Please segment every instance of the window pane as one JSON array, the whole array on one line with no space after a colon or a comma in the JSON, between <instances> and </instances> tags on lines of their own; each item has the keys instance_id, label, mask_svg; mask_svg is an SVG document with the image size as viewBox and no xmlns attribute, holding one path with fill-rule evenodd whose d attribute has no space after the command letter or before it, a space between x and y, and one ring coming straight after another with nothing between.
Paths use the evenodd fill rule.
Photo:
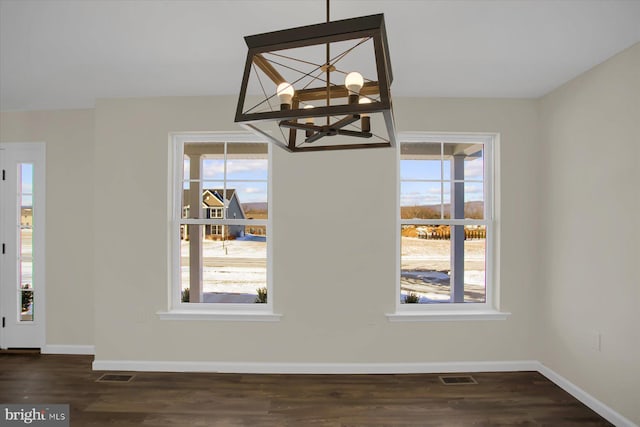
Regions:
<instances>
[{"instance_id":1,"label":"window pane","mask_svg":"<svg viewBox=\"0 0 640 427\"><path fill-rule=\"evenodd\" d=\"M33 291L20 291L20 302L21 306L20 313L20 321L24 322L25 321L29 322L34 320L34 303L33 298L34 294Z\"/></svg>"},{"instance_id":2,"label":"window pane","mask_svg":"<svg viewBox=\"0 0 640 427\"><path fill-rule=\"evenodd\" d=\"M473 180L483 180L483 143L466 143L450 142L443 145L444 157L448 162L453 158L456 157L464 160L464 171L461 171L458 179ZM449 165L445 171L450 173Z\"/></svg>"},{"instance_id":3,"label":"window pane","mask_svg":"<svg viewBox=\"0 0 640 427\"><path fill-rule=\"evenodd\" d=\"M401 218L406 219L433 219L441 217L442 187L440 183L420 182L401 182Z\"/></svg>"},{"instance_id":4,"label":"window pane","mask_svg":"<svg viewBox=\"0 0 640 427\"><path fill-rule=\"evenodd\" d=\"M268 145L265 143L229 143L227 146L227 171L226 180L267 180L268 174Z\"/></svg>"},{"instance_id":5,"label":"window pane","mask_svg":"<svg viewBox=\"0 0 640 427\"><path fill-rule=\"evenodd\" d=\"M202 184L208 186L203 189L199 197L197 191L198 186L197 183L192 182L189 189L184 189L182 193L181 214L181 218L211 218L210 215L215 208L224 209L223 192L223 183L207 181ZM191 210L192 200L199 207L195 210Z\"/></svg>"},{"instance_id":6,"label":"window pane","mask_svg":"<svg viewBox=\"0 0 640 427\"><path fill-rule=\"evenodd\" d=\"M486 281L485 277L486 269L486 226L465 226L465 232L464 255L464 302L469 302L482 303L486 301Z\"/></svg>"},{"instance_id":7,"label":"window pane","mask_svg":"<svg viewBox=\"0 0 640 427\"><path fill-rule=\"evenodd\" d=\"M268 143L263 142L244 143L227 143L227 153L229 159L239 158L252 159L267 159L268 151Z\"/></svg>"},{"instance_id":8,"label":"window pane","mask_svg":"<svg viewBox=\"0 0 640 427\"><path fill-rule=\"evenodd\" d=\"M20 285L22 289L32 289L33 277L32 273L33 269L33 263L31 259L22 259L20 263Z\"/></svg>"},{"instance_id":9,"label":"window pane","mask_svg":"<svg viewBox=\"0 0 640 427\"><path fill-rule=\"evenodd\" d=\"M233 191L228 189L226 190L227 197L224 197L224 182L219 182L205 181L203 184L202 195L201 200L202 218L212 219L211 214L222 215L216 218L224 218L224 208L229 205L229 199L233 196Z\"/></svg>"},{"instance_id":10,"label":"window pane","mask_svg":"<svg viewBox=\"0 0 640 427\"><path fill-rule=\"evenodd\" d=\"M446 181L451 179L451 162L450 158L445 158L443 161L443 177Z\"/></svg>"},{"instance_id":11,"label":"window pane","mask_svg":"<svg viewBox=\"0 0 640 427\"><path fill-rule=\"evenodd\" d=\"M428 159L437 160L441 158L442 154L442 144L439 142L417 142L409 143L405 142L401 144L401 155L402 159Z\"/></svg>"},{"instance_id":12,"label":"window pane","mask_svg":"<svg viewBox=\"0 0 640 427\"><path fill-rule=\"evenodd\" d=\"M183 180L189 180L190 176L190 160L189 156L185 155L183 155Z\"/></svg>"},{"instance_id":13,"label":"window pane","mask_svg":"<svg viewBox=\"0 0 640 427\"><path fill-rule=\"evenodd\" d=\"M231 303L236 302L253 303L257 297L258 289L266 287L266 235L261 236L250 236L239 237L234 240L214 242L204 250L204 269L203 273L204 293L204 302L216 302ZM237 226L234 231L231 225L230 236L244 233L243 227Z\"/></svg>"},{"instance_id":14,"label":"window pane","mask_svg":"<svg viewBox=\"0 0 640 427\"><path fill-rule=\"evenodd\" d=\"M452 218L457 219L470 218L479 219L483 219L484 199L484 188L482 183L466 183L462 181L458 182L443 182L444 219L448 219ZM453 193L453 202L451 196Z\"/></svg>"},{"instance_id":15,"label":"window pane","mask_svg":"<svg viewBox=\"0 0 640 427\"><path fill-rule=\"evenodd\" d=\"M203 158L202 163L201 180L224 180L224 160L221 156L221 158Z\"/></svg>"},{"instance_id":16,"label":"window pane","mask_svg":"<svg viewBox=\"0 0 640 427\"><path fill-rule=\"evenodd\" d=\"M190 240L190 235L200 232L200 225L184 225L183 223L180 227L180 276L181 302L189 302L190 274L191 251Z\"/></svg>"},{"instance_id":17,"label":"window pane","mask_svg":"<svg viewBox=\"0 0 640 427\"><path fill-rule=\"evenodd\" d=\"M230 201L228 212L228 219L268 219L268 213L267 182L230 182L227 184L235 190L235 198ZM243 207L240 210L239 206Z\"/></svg>"},{"instance_id":18,"label":"window pane","mask_svg":"<svg viewBox=\"0 0 640 427\"><path fill-rule=\"evenodd\" d=\"M484 187L482 183L478 182L470 182L472 183L465 182L464 187L464 198L465 202L464 211L464 217L470 219L484 219Z\"/></svg>"},{"instance_id":19,"label":"window pane","mask_svg":"<svg viewBox=\"0 0 640 427\"><path fill-rule=\"evenodd\" d=\"M190 288L190 269L195 268L202 278L202 296L200 302L209 303L255 303L260 289L266 288L266 259L267 237L264 230L251 234L247 232L247 226L236 225L220 226L221 239L202 239L199 245L194 246L191 242L183 240L181 244L181 286L183 302L197 302L197 296L189 294L189 300L185 295L185 290ZM202 258L202 265L197 265L198 251ZM201 226L190 226L196 231ZM201 227L206 231L209 225Z\"/></svg>"},{"instance_id":20,"label":"window pane","mask_svg":"<svg viewBox=\"0 0 640 427\"><path fill-rule=\"evenodd\" d=\"M227 179L232 180L267 180L267 159L229 159L227 165Z\"/></svg>"},{"instance_id":21,"label":"window pane","mask_svg":"<svg viewBox=\"0 0 640 427\"><path fill-rule=\"evenodd\" d=\"M449 302L450 298L451 243L450 238L450 226L428 226L406 225L401 227L401 303L408 303L412 302L427 303Z\"/></svg>"},{"instance_id":22,"label":"window pane","mask_svg":"<svg viewBox=\"0 0 640 427\"><path fill-rule=\"evenodd\" d=\"M181 204L181 218L190 218L192 217L192 213L190 208L191 194L192 194L191 189L185 189L182 191Z\"/></svg>"},{"instance_id":23,"label":"window pane","mask_svg":"<svg viewBox=\"0 0 640 427\"><path fill-rule=\"evenodd\" d=\"M483 150L481 149L475 153L475 156L465 159L464 172L464 179L469 180L482 181L484 177L484 163Z\"/></svg>"},{"instance_id":24,"label":"window pane","mask_svg":"<svg viewBox=\"0 0 640 427\"><path fill-rule=\"evenodd\" d=\"M20 192L23 194L32 194L33 192L32 183L33 185L33 164L26 163L22 163L20 166Z\"/></svg>"},{"instance_id":25,"label":"window pane","mask_svg":"<svg viewBox=\"0 0 640 427\"><path fill-rule=\"evenodd\" d=\"M20 235L20 256L22 260L32 260L32 251L33 249L32 244L32 240L33 233L30 227L21 226Z\"/></svg>"},{"instance_id":26,"label":"window pane","mask_svg":"<svg viewBox=\"0 0 640 427\"><path fill-rule=\"evenodd\" d=\"M447 303L451 301L451 259L453 251L450 226L440 225L403 225L401 229L401 303ZM463 270L459 273L463 275L464 290L464 302L481 303L486 302L486 226L465 226L464 250L459 255L463 257Z\"/></svg>"},{"instance_id":27,"label":"window pane","mask_svg":"<svg viewBox=\"0 0 640 427\"><path fill-rule=\"evenodd\" d=\"M441 160L438 158L431 160L401 160L401 180L441 180Z\"/></svg>"},{"instance_id":28,"label":"window pane","mask_svg":"<svg viewBox=\"0 0 640 427\"><path fill-rule=\"evenodd\" d=\"M443 193L443 219L451 219L451 205L450 207L451 201L451 181L445 181L442 183Z\"/></svg>"},{"instance_id":29,"label":"window pane","mask_svg":"<svg viewBox=\"0 0 640 427\"><path fill-rule=\"evenodd\" d=\"M209 142L205 143L197 142L188 142L184 144L184 154L191 157L200 156L214 156L219 158L223 158L224 154L224 142Z\"/></svg>"}]
</instances>

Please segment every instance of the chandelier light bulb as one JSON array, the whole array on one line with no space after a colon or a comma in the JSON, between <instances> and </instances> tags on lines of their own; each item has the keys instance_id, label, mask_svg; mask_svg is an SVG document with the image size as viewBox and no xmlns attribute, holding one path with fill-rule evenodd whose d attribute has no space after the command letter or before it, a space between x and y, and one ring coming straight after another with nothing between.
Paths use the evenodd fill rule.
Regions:
<instances>
[{"instance_id":1,"label":"chandelier light bulb","mask_svg":"<svg viewBox=\"0 0 640 427\"><path fill-rule=\"evenodd\" d=\"M282 82L277 87L276 93L280 101L281 105L281 110L287 109L291 108L292 99L295 92L293 86L287 82Z\"/></svg>"},{"instance_id":2,"label":"chandelier light bulb","mask_svg":"<svg viewBox=\"0 0 640 427\"><path fill-rule=\"evenodd\" d=\"M305 120L305 124L310 125L315 125L315 121L314 117L308 117L303 120ZM306 130L304 135L308 138L312 136L314 132L313 130ZM315 107L312 105L305 105L304 108L305 110L309 109L313 109Z\"/></svg>"},{"instance_id":3,"label":"chandelier light bulb","mask_svg":"<svg viewBox=\"0 0 640 427\"><path fill-rule=\"evenodd\" d=\"M364 80L362 75L357 72L350 72L345 78L345 85L348 90L349 94L349 103L357 103L359 94L364 84Z\"/></svg>"},{"instance_id":4,"label":"chandelier light bulb","mask_svg":"<svg viewBox=\"0 0 640 427\"><path fill-rule=\"evenodd\" d=\"M314 117L308 117L306 118L305 119L305 123L308 124L315 124L315 120ZM314 106L312 105L305 105L304 108L305 110L314 108Z\"/></svg>"},{"instance_id":5,"label":"chandelier light bulb","mask_svg":"<svg viewBox=\"0 0 640 427\"><path fill-rule=\"evenodd\" d=\"M359 102L359 104L369 104L372 102L370 98L366 97L360 97ZM360 116L364 118L365 117L369 117L369 113L361 113Z\"/></svg>"},{"instance_id":6,"label":"chandelier light bulb","mask_svg":"<svg viewBox=\"0 0 640 427\"><path fill-rule=\"evenodd\" d=\"M361 130L364 132L370 132L370 117L369 113L362 113L360 114L361 120ZM372 102L370 98L365 97L361 97L359 100L359 104L369 104Z\"/></svg>"},{"instance_id":7,"label":"chandelier light bulb","mask_svg":"<svg viewBox=\"0 0 640 427\"><path fill-rule=\"evenodd\" d=\"M360 89L364 86L364 81L363 77L360 73L356 72L350 72L345 78L345 85L350 92L357 94L359 94Z\"/></svg>"}]
</instances>

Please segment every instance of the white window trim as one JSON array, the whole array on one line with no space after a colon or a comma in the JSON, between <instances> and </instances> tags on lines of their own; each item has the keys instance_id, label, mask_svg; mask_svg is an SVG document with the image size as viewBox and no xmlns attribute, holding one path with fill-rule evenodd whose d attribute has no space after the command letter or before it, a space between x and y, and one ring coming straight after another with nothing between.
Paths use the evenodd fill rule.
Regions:
<instances>
[{"instance_id":1,"label":"white window trim","mask_svg":"<svg viewBox=\"0 0 640 427\"><path fill-rule=\"evenodd\" d=\"M499 147L500 135L495 133L443 133L421 132L405 132L399 134L396 149L396 234L396 269L395 292L395 312L386 314L389 321L443 321L488 320L505 320L511 313L500 310L499 252L500 230L499 211L495 206L500 206L499 171ZM486 282L486 303L404 304L400 303L401 295L400 279L401 269L401 237L399 231L401 227L400 202L401 181L400 176L401 144L415 142L477 142L482 141L485 145L485 160L486 170L493 172L485 176L485 213L487 217L494 219L487 225ZM430 224L441 222L437 220L424 220ZM450 223L451 219L445 222Z\"/></svg>"},{"instance_id":2,"label":"white window trim","mask_svg":"<svg viewBox=\"0 0 640 427\"><path fill-rule=\"evenodd\" d=\"M268 173L267 192L269 211L268 219L259 223L267 227L267 282L267 290L268 298L267 303L261 304L196 303L185 304L181 302L176 288L180 282L180 232L179 223L200 223L201 220L181 221L181 208L183 145L187 142L267 142L263 138L247 132L195 132L191 133L169 133L169 162L168 187L171 197L168 198L168 239L169 243L167 252L169 269L168 276L168 306L167 310L156 312L161 320L206 320L229 321L279 321L282 316L273 311L274 292L273 288L272 247L270 233L272 222L272 146L268 143ZM256 221L240 221L228 220L229 223L236 224L245 222L258 225Z\"/></svg>"}]
</instances>

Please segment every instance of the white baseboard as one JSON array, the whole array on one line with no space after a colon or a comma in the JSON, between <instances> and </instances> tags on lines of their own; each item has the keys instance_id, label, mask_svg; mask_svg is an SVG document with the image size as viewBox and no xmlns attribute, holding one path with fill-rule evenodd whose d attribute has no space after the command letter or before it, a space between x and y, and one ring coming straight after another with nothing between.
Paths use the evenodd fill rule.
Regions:
<instances>
[{"instance_id":1,"label":"white baseboard","mask_svg":"<svg viewBox=\"0 0 640 427\"><path fill-rule=\"evenodd\" d=\"M620 414L582 389L543 364L538 362L539 366L537 370L548 379L560 387L594 411L617 427L637 427L639 426Z\"/></svg>"},{"instance_id":2,"label":"white baseboard","mask_svg":"<svg viewBox=\"0 0 640 427\"><path fill-rule=\"evenodd\" d=\"M604 418L618 427L639 427L631 421L538 361L532 360L519 361L416 363L267 363L245 362L177 361L96 360L93 363L93 369L99 371L134 371L157 372L201 372L263 374L397 374L475 372L498 372L537 371L563 389ZM57 347L93 347L89 346L53 346ZM66 353L70 354L88 354L86 353Z\"/></svg>"},{"instance_id":3,"label":"white baseboard","mask_svg":"<svg viewBox=\"0 0 640 427\"><path fill-rule=\"evenodd\" d=\"M421 373L461 372L531 371L536 371L539 365L536 361L473 362L419 363L276 363L234 362L156 361L94 360L93 365L93 370L120 371L180 372L206 372L229 373L264 374L398 374Z\"/></svg>"},{"instance_id":4,"label":"white baseboard","mask_svg":"<svg viewBox=\"0 0 640 427\"><path fill-rule=\"evenodd\" d=\"M41 354L62 354L85 355L95 355L95 346L91 345L45 345L41 350Z\"/></svg>"}]
</instances>

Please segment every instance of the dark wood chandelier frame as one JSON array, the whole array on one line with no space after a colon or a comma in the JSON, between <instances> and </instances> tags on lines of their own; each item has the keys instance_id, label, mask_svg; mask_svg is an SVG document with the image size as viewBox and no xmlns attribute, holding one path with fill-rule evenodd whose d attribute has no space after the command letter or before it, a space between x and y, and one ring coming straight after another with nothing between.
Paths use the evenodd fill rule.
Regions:
<instances>
[{"instance_id":1,"label":"dark wood chandelier frame","mask_svg":"<svg viewBox=\"0 0 640 427\"><path fill-rule=\"evenodd\" d=\"M235 118L235 122L266 137L280 146L292 152L388 147L395 145L395 130L390 91L390 86L393 79L391 68L383 14L379 14L329 22L329 8L327 0L327 22L244 37L248 51ZM326 74L325 86L299 89L295 92L290 105L278 110L257 112L243 111L247 92L247 87L252 68L257 66L276 86L286 81L278 71L262 54L316 45L326 45L326 60L320 69ZM357 39L372 40L378 81L366 81L360 91L360 96L368 97L371 102L362 104L352 100L347 104L331 105L331 98L350 98L349 90L345 86L330 83L330 72L336 70L330 59L329 48L331 43ZM382 113L389 139L385 142L312 145L318 139L339 135L361 138L369 138L373 135L366 125L361 131L343 129L348 125L367 117L371 113ZM262 121L276 121L281 128L288 129L288 137L286 143L256 126ZM304 103L326 99L326 105L316 106L311 110L299 107ZM298 120L311 117L326 118L326 125L317 125ZM299 129L304 131L306 145L297 145ZM337 116L341 118L332 123L331 119Z\"/></svg>"}]
</instances>

